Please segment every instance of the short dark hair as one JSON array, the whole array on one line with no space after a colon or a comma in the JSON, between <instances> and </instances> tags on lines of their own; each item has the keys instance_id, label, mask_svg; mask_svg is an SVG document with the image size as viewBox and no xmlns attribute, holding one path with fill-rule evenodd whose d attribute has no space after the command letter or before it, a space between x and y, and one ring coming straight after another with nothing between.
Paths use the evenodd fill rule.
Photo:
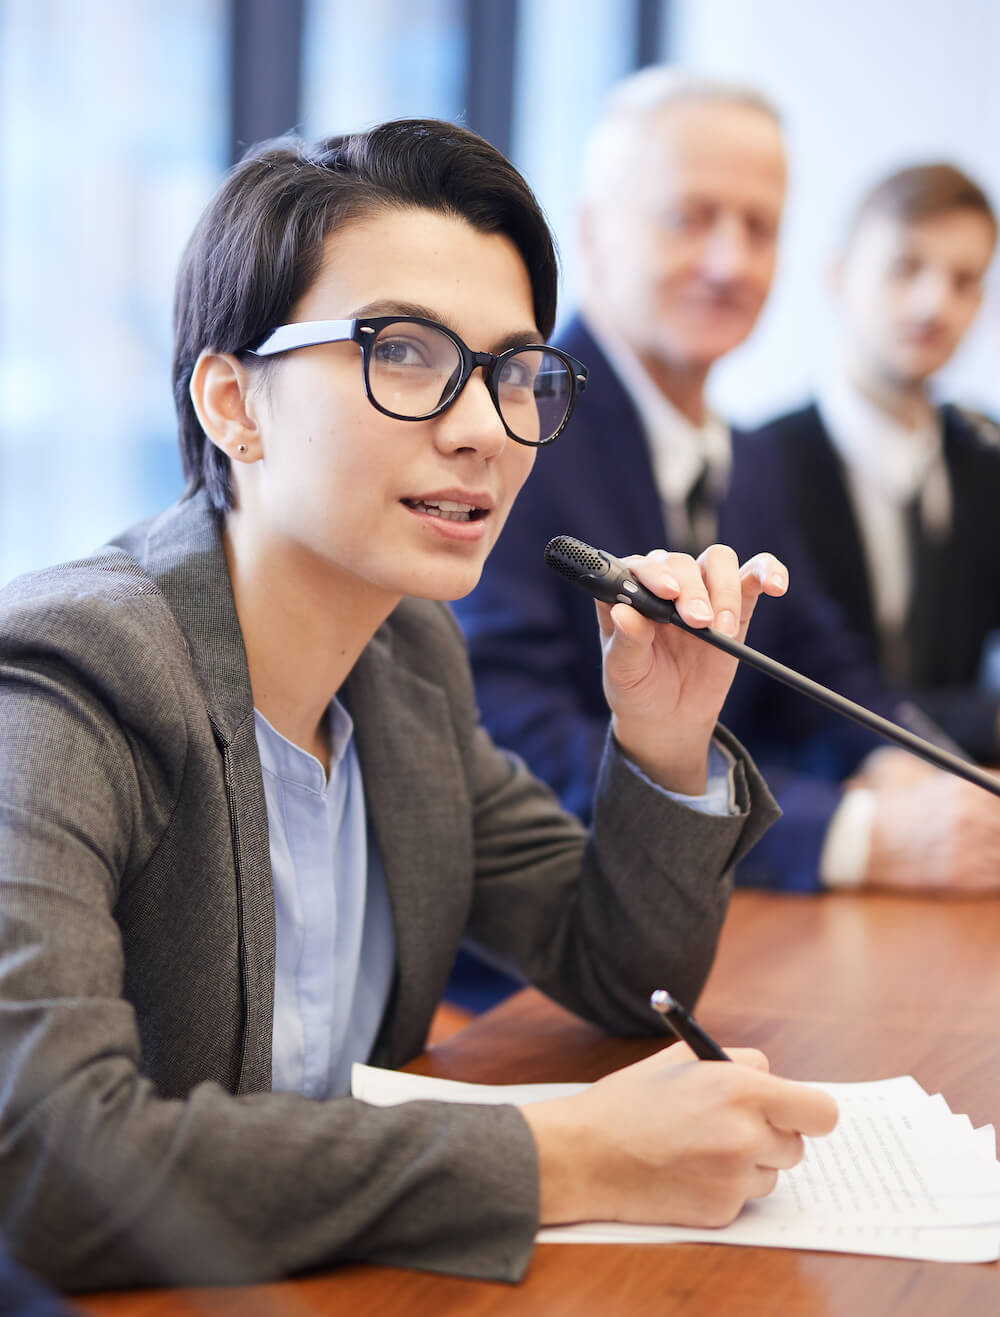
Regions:
<instances>
[{"instance_id":1,"label":"short dark hair","mask_svg":"<svg viewBox=\"0 0 1000 1317\"><path fill-rule=\"evenodd\" d=\"M972 178L953 165L942 162L916 165L894 172L871 188L855 206L847 230L848 242L864 222L878 214L904 224L914 223L958 210L970 210L982 214L997 230L997 217L985 192Z\"/></svg>"},{"instance_id":2,"label":"short dark hair","mask_svg":"<svg viewBox=\"0 0 1000 1317\"><path fill-rule=\"evenodd\" d=\"M396 120L356 134L326 138L312 145L293 137L260 143L233 169L199 220L182 258L176 287L173 383L187 496L204 486L221 514L233 507L230 461L202 431L188 391L194 367L203 349L243 355L283 322L319 272L325 237L346 223L384 209L419 208L463 218L480 232L505 234L517 247L530 277L536 325L546 339L556 320L557 262L553 240L543 213L525 180L501 153L470 130L440 120Z\"/></svg>"}]
</instances>

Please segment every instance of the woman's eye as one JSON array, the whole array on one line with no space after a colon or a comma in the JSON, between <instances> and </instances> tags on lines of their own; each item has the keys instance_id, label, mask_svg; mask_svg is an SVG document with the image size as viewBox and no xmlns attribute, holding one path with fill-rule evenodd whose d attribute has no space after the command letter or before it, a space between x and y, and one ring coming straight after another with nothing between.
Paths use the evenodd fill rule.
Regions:
<instances>
[{"instance_id":1,"label":"woman's eye","mask_svg":"<svg viewBox=\"0 0 1000 1317\"><path fill-rule=\"evenodd\" d=\"M413 366L425 364L424 357L414 343L400 340L388 340L376 344L375 352L378 360L386 365L398 365Z\"/></svg>"},{"instance_id":2,"label":"woman's eye","mask_svg":"<svg viewBox=\"0 0 1000 1317\"><path fill-rule=\"evenodd\" d=\"M500 384L505 387L523 389L530 389L533 385L533 379L532 374L525 363L515 360L511 360L504 363L500 376Z\"/></svg>"}]
</instances>

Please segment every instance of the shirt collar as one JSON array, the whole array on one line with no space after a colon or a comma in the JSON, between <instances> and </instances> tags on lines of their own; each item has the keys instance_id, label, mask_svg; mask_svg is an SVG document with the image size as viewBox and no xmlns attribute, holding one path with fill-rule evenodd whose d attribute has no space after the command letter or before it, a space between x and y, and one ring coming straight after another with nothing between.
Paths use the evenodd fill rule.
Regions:
<instances>
[{"instance_id":1,"label":"shirt collar","mask_svg":"<svg viewBox=\"0 0 1000 1317\"><path fill-rule=\"evenodd\" d=\"M656 385L637 356L619 335L605 333L599 324L587 317L586 325L634 404L650 448L656 482L662 498L669 503L682 503L707 464L712 484L724 489L727 483L731 461L731 441L729 426L715 413L707 411L703 424L697 425L677 409Z\"/></svg>"},{"instance_id":2,"label":"shirt collar","mask_svg":"<svg viewBox=\"0 0 1000 1317\"><path fill-rule=\"evenodd\" d=\"M920 492L929 474L942 460L943 427L937 411L926 424L916 428L908 427L876 405L851 382L842 363L838 362L823 378L817 391L817 406L833 446L849 469L856 471L878 486L885 497L896 503L907 503Z\"/></svg>"},{"instance_id":3,"label":"shirt collar","mask_svg":"<svg viewBox=\"0 0 1000 1317\"><path fill-rule=\"evenodd\" d=\"M317 758L286 738L255 707L254 718L262 769L285 782L321 793L326 789L328 773ZM349 747L353 734L353 723L345 708L335 697L331 702L328 713L331 742L331 756L329 768L329 780L333 779Z\"/></svg>"}]
</instances>

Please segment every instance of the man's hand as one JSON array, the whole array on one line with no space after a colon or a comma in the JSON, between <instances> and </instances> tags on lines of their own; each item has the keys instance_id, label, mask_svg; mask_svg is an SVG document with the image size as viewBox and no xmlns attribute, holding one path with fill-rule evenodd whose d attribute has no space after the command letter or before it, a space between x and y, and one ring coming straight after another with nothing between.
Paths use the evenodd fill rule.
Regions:
<instances>
[{"instance_id":1,"label":"man's hand","mask_svg":"<svg viewBox=\"0 0 1000 1317\"><path fill-rule=\"evenodd\" d=\"M908 788L931 779L940 780L942 771L921 758L904 750L888 746L870 752L853 776L846 783L847 787L857 786L880 791L890 791Z\"/></svg>"},{"instance_id":2,"label":"man's hand","mask_svg":"<svg viewBox=\"0 0 1000 1317\"><path fill-rule=\"evenodd\" d=\"M886 771L884 763L877 774L861 774L851 782L876 791L876 807L865 886L959 893L988 893L1000 890L1000 800L975 785L937 769Z\"/></svg>"},{"instance_id":3,"label":"man's hand","mask_svg":"<svg viewBox=\"0 0 1000 1317\"><path fill-rule=\"evenodd\" d=\"M604 657L604 689L612 714L612 729L625 754L654 780L667 789L693 795L704 793L708 744L736 668L736 660L671 625L655 623L627 605L597 604ZM694 628L713 627L725 635L743 641L759 594L784 595L788 584L786 568L771 554L758 554L741 568L731 547L714 544L695 560L688 555L661 550L625 560L638 579L654 593L675 602L682 619Z\"/></svg>"},{"instance_id":4,"label":"man's hand","mask_svg":"<svg viewBox=\"0 0 1000 1317\"><path fill-rule=\"evenodd\" d=\"M732 1221L747 1199L765 1196L774 1189L779 1171L796 1165L803 1156L803 1136L827 1135L837 1123L837 1104L821 1091L770 1075L763 1054L738 1048L728 1052L736 1064L695 1060L684 1045L677 1045L607 1077L576 1096L523 1106L522 1112L534 1135L539 1155L541 1223L552 1224L583 1220L606 1220L717 1227Z\"/></svg>"}]
</instances>

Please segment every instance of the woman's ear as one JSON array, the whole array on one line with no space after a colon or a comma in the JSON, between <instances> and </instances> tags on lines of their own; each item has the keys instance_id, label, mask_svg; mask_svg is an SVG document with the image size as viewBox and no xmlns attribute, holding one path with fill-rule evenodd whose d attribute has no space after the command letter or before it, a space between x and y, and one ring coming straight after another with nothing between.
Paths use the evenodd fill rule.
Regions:
<instances>
[{"instance_id":1,"label":"woman's ear","mask_svg":"<svg viewBox=\"0 0 1000 1317\"><path fill-rule=\"evenodd\" d=\"M205 350L200 355L193 370L189 388L191 400L203 430L209 439L233 461L249 463L258 461L262 455L259 428L250 396L250 375L233 354Z\"/></svg>"}]
</instances>

